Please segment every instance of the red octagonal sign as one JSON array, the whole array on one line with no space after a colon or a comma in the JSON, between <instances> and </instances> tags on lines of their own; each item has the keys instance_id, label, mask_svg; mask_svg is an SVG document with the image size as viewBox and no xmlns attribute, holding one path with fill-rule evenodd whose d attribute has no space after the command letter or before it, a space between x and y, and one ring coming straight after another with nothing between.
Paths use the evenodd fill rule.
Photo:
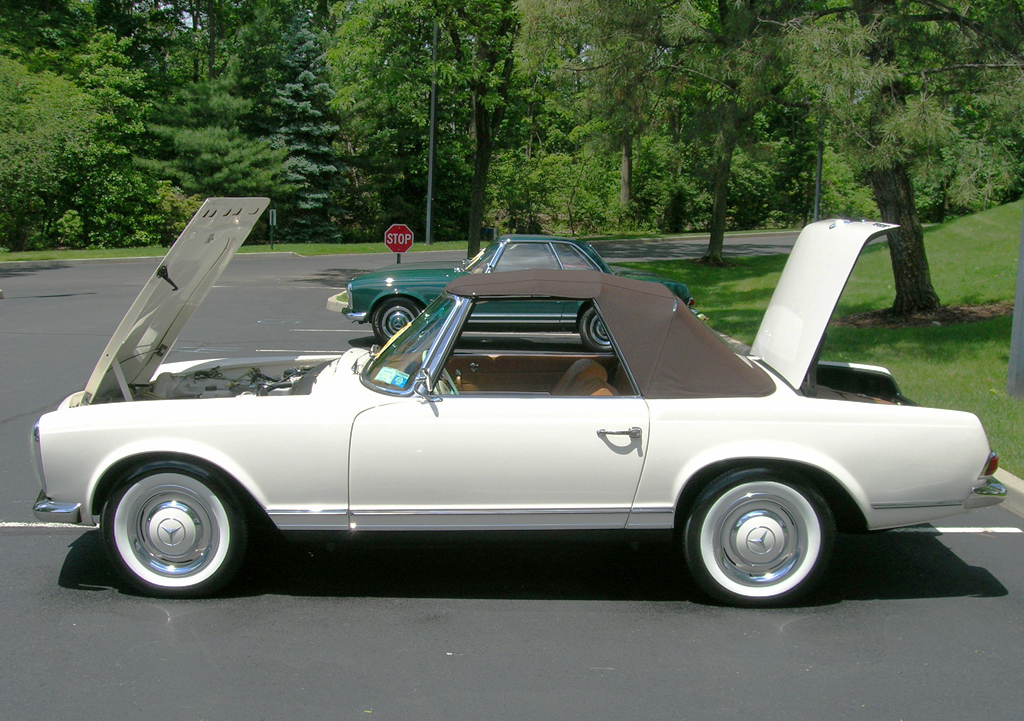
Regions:
<instances>
[{"instance_id":1,"label":"red octagonal sign","mask_svg":"<svg viewBox=\"0 0 1024 721\"><path fill-rule=\"evenodd\" d=\"M410 249L413 244L414 238L413 232L407 225L397 223L392 225L385 231L384 238L385 245L393 252L398 253L403 253Z\"/></svg>"}]
</instances>

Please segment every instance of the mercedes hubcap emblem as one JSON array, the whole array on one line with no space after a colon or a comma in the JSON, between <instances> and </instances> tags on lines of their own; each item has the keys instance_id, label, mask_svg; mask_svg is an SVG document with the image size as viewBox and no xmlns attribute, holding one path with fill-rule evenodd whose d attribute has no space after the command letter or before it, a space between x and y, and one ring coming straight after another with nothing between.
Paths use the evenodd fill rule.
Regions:
<instances>
[{"instance_id":1,"label":"mercedes hubcap emblem","mask_svg":"<svg viewBox=\"0 0 1024 721\"><path fill-rule=\"evenodd\" d=\"M775 537L768 528L760 527L751 532L747 538L747 546L750 551L757 554L765 554L769 552L774 545Z\"/></svg>"},{"instance_id":2,"label":"mercedes hubcap emblem","mask_svg":"<svg viewBox=\"0 0 1024 721\"><path fill-rule=\"evenodd\" d=\"M159 539L165 544L169 546L173 546L180 542L184 534L184 527L181 522L173 519L166 519L159 524L157 531Z\"/></svg>"}]
</instances>

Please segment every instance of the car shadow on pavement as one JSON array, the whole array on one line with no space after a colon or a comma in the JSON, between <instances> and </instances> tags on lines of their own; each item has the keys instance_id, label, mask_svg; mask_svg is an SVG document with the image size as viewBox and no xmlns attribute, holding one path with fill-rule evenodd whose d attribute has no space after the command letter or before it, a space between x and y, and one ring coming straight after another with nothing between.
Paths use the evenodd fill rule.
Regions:
<instances>
[{"instance_id":1,"label":"car shadow on pavement","mask_svg":"<svg viewBox=\"0 0 1024 721\"><path fill-rule=\"evenodd\" d=\"M255 537L245 566L221 596L240 597L267 595L363 597L631 601L688 601L707 605L710 601L695 587L673 545L656 543L635 545L618 542L451 540L414 544L394 538L347 542L289 542L277 537ZM869 535L840 535L825 583L799 605L822 606L853 600L887 600L956 597L1000 597L1008 590L985 568L969 566L945 546L934 533L888 532ZM91 531L73 541L58 580L63 588L87 591L114 589L129 596L135 593L117 577L108 561L99 531Z\"/></svg>"}]
</instances>

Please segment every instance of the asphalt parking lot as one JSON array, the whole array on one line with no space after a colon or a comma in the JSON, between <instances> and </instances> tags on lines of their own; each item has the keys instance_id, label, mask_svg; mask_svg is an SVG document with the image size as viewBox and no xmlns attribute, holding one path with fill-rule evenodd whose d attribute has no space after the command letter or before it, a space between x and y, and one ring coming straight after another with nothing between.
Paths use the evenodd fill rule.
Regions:
<instances>
[{"instance_id":1,"label":"asphalt parking lot","mask_svg":"<svg viewBox=\"0 0 1024 721\"><path fill-rule=\"evenodd\" d=\"M325 718L706 719L751 716L761 719L1018 719L1024 704L1024 661L1024 520L998 507L903 531L840 537L824 589L800 607L762 612L714 606L698 593L672 549L655 545L438 542L425 547L398 542L258 545L240 581L218 598L199 601L159 601L134 595L113 576L96 531L36 527L30 508L38 490L28 459L27 434L37 416L83 385L114 328L157 263L153 260L46 268L0 268L0 521L0 719L147 717L158 719ZM299 257L237 257L188 327L168 360L303 351L331 352L371 343L369 330L325 309L325 301L354 274L389 261L388 256Z\"/></svg>"}]
</instances>

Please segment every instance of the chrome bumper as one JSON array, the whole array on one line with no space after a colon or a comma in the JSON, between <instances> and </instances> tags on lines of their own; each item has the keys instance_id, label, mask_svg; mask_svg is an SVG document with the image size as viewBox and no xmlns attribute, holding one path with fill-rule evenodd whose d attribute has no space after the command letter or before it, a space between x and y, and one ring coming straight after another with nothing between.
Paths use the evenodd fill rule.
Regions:
<instances>
[{"instance_id":1,"label":"chrome bumper","mask_svg":"<svg viewBox=\"0 0 1024 721\"><path fill-rule=\"evenodd\" d=\"M41 491L33 507L34 514L38 520L50 523L58 523L79 524L81 520L81 503L62 503L54 502L45 495L45 491Z\"/></svg>"},{"instance_id":2,"label":"chrome bumper","mask_svg":"<svg viewBox=\"0 0 1024 721\"><path fill-rule=\"evenodd\" d=\"M344 291L329 298L327 304L327 309L336 312L341 312L347 317L361 323L367 321L367 312L356 312L351 309L349 301L349 295L348 291Z\"/></svg>"},{"instance_id":3,"label":"chrome bumper","mask_svg":"<svg viewBox=\"0 0 1024 721\"><path fill-rule=\"evenodd\" d=\"M971 493L967 498L964 505L964 509L973 509L1001 504L1005 500L1007 493L1006 487L1002 484L989 477L983 485L974 488Z\"/></svg>"}]
</instances>

